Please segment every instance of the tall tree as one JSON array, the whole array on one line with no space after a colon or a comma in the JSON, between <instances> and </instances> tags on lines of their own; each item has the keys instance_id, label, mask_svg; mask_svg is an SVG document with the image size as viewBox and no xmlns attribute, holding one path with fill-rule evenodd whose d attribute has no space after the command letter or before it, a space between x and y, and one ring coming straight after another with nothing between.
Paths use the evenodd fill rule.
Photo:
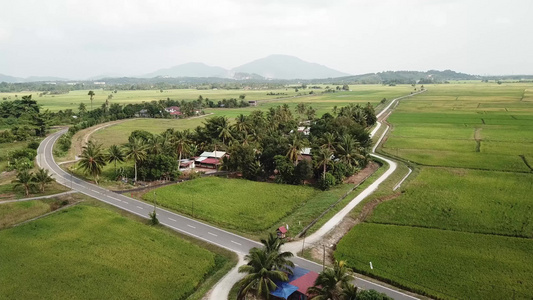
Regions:
<instances>
[{"instance_id":1,"label":"tall tree","mask_svg":"<svg viewBox=\"0 0 533 300\"><path fill-rule=\"evenodd\" d=\"M55 179L53 179L47 170L40 168L39 168L34 177L35 182L39 185L39 188L41 192L44 192L45 188L46 185L51 183L55 181Z\"/></svg>"},{"instance_id":2,"label":"tall tree","mask_svg":"<svg viewBox=\"0 0 533 300\"><path fill-rule=\"evenodd\" d=\"M340 160L352 166L360 166L360 161L365 159L365 157L362 153L362 150L358 143L351 135L346 134L341 136L337 148L338 146L337 152Z\"/></svg>"},{"instance_id":3,"label":"tall tree","mask_svg":"<svg viewBox=\"0 0 533 300\"><path fill-rule=\"evenodd\" d=\"M183 153L188 153L187 148L190 141L189 141L188 137L187 132L177 131L174 133L173 142L173 146L175 150L178 155L178 161L181 161Z\"/></svg>"},{"instance_id":4,"label":"tall tree","mask_svg":"<svg viewBox=\"0 0 533 300\"><path fill-rule=\"evenodd\" d=\"M116 175L117 166L117 162L124 162L125 156L122 150L119 146L115 145L111 145L108 149L106 157L108 163L114 163L114 169Z\"/></svg>"},{"instance_id":5,"label":"tall tree","mask_svg":"<svg viewBox=\"0 0 533 300\"><path fill-rule=\"evenodd\" d=\"M96 184L98 184L98 177L101 173L103 168L106 164L105 156L101 149L102 144L97 144L91 140L83 148L82 153L80 156L79 166L83 169L85 173L92 175L94 179Z\"/></svg>"},{"instance_id":6,"label":"tall tree","mask_svg":"<svg viewBox=\"0 0 533 300\"><path fill-rule=\"evenodd\" d=\"M349 283L351 279L346 273L347 269L344 261L336 261L333 269L326 269L320 273L315 282L314 286L309 288L308 291L312 295L311 299L314 300L340 300L342 295L345 288Z\"/></svg>"},{"instance_id":7,"label":"tall tree","mask_svg":"<svg viewBox=\"0 0 533 300\"><path fill-rule=\"evenodd\" d=\"M20 186L24 187L25 195L28 196L30 192L30 189L34 188L37 185L34 181L34 175L26 170L25 170L18 172L18 173L16 177L17 179L12 181L14 184L13 188L16 188Z\"/></svg>"},{"instance_id":8,"label":"tall tree","mask_svg":"<svg viewBox=\"0 0 533 300\"><path fill-rule=\"evenodd\" d=\"M293 134L292 138L290 140L289 149L286 155L294 164L295 166L297 163L298 157L306 145L306 143L300 134Z\"/></svg>"},{"instance_id":9,"label":"tall tree","mask_svg":"<svg viewBox=\"0 0 533 300\"><path fill-rule=\"evenodd\" d=\"M135 176L134 181L136 185L137 179L137 166L138 162L143 161L146 159L147 155L147 147L144 142L140 139L136 138L132 138L129 143L128 142L125 146L125 154L127 159L133 159L134 161Z\"/></svg>"},{"instance_id":10,"label":"tall tree","mask_svg":"<svg viewBox=\"0 0 533 300\"><path fill-rule=\"evenodd\" d=\"M288 277L285 272L273 268L277 256L276 253L268 252L263 249L253 248L248 255L245 256L245 259L248 263L239 267L239 273L246 273L245 277L240 282L241 288L239 292L238 299L243 299L248 292L253 292L264 299L269 299L270 295L270 292L274 291L277 287L274 281L287 281Z\"/></svg>"},{"instance_id":11,"label":"tall tree","mask_svg":"<svg viewBox=\"0 0 533 300\"><path fill-rule=\"evenodd\" d=\"M91 106L91 110L93 110L93 99L95 95L94 91L90 90L88 93L89 97L90 95Z\"/></svg>"},{"instance_id":12,"label":"tall tree","mask_svg":"<svg viewBox=\"0 0 533 300\"><path fill-rule=\"evenodd\" d=\"M327 166L332 160L333 152L331 149L327 148L321 148L318 153L316 160L318 166L322 166L323 168L323 172L322 174L324 180L325 178Z\"/></svg>"},{"instance_id":13,"label":"tall tree","mask_svg":"<svg viewBox=\"0 0 533 300\"><path fill-rule=\"evenodd\" d=\"M80 117L83 117L87 111L86 105L82 102L80 103L78 108Z\"/></svg>"}]
</instances>

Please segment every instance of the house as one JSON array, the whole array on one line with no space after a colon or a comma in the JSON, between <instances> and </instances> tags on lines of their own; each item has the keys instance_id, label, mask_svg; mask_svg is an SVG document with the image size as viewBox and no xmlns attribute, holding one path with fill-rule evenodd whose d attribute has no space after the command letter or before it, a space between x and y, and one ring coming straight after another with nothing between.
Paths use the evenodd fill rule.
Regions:
<instances>
[{"instance_id":1,"label":"house","mask_svg":"<svg viewBox=\"0 0 533 300\"><path fill-rule=\"evenodd\" d=\"M180 107L174 106L169 107L165 108L165 111L169 113L172 117L177 118L184 114L180 111Z\"/></svg>"},{"instance_id":2,"label":"house","mask_svg":"<svg viewBox=\"0 0 533 300\"><path fill-rule=\"evenodd\" d=\"M306 147L301 150L298 156L298 161L304 160L311 161L312 161L312 157L311 152L312 148L308 147Z\"/></svg>"},{"instance_id":3,"label":"house","mask_svg":"<svg viewBox=\"0 0 533 300\"><path fill-rule=\"evenodd\" d=\"M288 282L275 282L277 287L276 290L272 291L270 294L280 299L290 299L305 300L309 299L311 295L307 292L308 288L314 286L315 281L319 274L315 272L303 268L297 267L292 268L293 274L288 276Z\"/></svg>"},{"instance_id":4,"label":"house","mask_svg":"<svg viewBox=\"0 0 533 300\"><path fill-rule=\"evenodd\" d=\"M195 168L195 161L193 160L187 159L183 159L181 160L180 161L180 171L186 171L191 170Z\"/></svg>"},{"instance_id":5,"label":"house","mask_svg":"<svg viewBox=\"0 0 533 300\"><path fill-rule=\"evenodd\" d=\"M253 100L249 100L251 101L248 101L249 106L257 106L257 101Z\"/></svg>"},{"instance_id":6,"label":"house","mask_svg":"<svg viewBox=\"0 0 533 300\"><path fill-rule=\"evenodd\" d=\"M222 151L216 151L216 150L213 152L203 152L200 156L195 158L194 160L197 167L213 169L217 169L220 164L221 164L221 160L226 154L226 152Z\"/></svg>"},{"instance_id":7,"label":"house","mask_svg":"<svg viewBox=\"0 0 533 300\"><path fill-rule=\"evenodd\" d=\"M142 109L135 115L138 117L142 117L147 118L145 117L150 117L149 113L148 115L148 110L146 109Z\"/></svg>"},{"instance_id":8,"label":"house","mask_svg":"<svg viewBox=\"0 0 533 300\"><path fill-rule=\"evenodd\" d=\"M302 133L307 136L310 134L310 127L304 126L299 126L297 130L297 131Z\"/></svg>"}]
</instances>

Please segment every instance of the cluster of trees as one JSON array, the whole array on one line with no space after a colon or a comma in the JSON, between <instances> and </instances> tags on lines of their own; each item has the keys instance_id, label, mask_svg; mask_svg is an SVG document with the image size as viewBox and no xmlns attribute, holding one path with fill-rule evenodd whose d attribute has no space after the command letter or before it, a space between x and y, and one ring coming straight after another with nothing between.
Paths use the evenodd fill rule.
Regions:
<instances>
[{"instance_id":1,"label":"cluster of trees","mask_svg":"<svg viewBox=\"0 0 533 300\"><path fill-rule=\"evenodd\" d=\"M14 188L22 187L26 196L38 189L40 192L44 192L46 185L50 184L55 181L48 172L48 170L43 169L39 168L35 174L30 172L26 169L18 170L18 172L15 180L11 181L14 183Z\"/></svg>"},{"instance_id":2,"label":"cluster of trees","mask_svg":"<svg viewBox=\"0 0 533 300\"><path fill-rule=\"evenodd\" d=\"M277 288L276 282L284 282L288 281L288 276L293 273L294 264L289 259L294 255L290 252L281 252L281 247L284 241L270 233L269 238L260 240L263 245L261 248L252 248L247 256L245 256L246 264L239 267L239 272L247 275L239 282L240 288L237 299L245 299L249 293L259 299L270 299L270 293ZM352 279L348 274L348 269L344 261L336 261L332 269L329 268L320 273L313 286L309 288L307 292L311 295L310 300L391 300L393 299L382 293L379 293L374 290L360 290L352 283Z\"/></svg>"}]
</instances>

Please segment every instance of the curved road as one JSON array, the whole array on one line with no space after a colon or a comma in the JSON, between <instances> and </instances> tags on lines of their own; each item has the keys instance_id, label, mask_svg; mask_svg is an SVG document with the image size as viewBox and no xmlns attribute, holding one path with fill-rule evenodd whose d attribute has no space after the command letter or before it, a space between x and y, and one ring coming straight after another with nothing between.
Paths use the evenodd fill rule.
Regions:
<instances>
[{"instance_id":1,"label":"curved road","mask_svg":"<svg viewBox=\"0 0 533 300\"><path fill-rule=\"evenodd\" d=\"M153 205L122 195L113 192L75 177L61 169L53 159L53 145L61 135L67 132L66 128L47 137L40 145L38 149L37 161L40 167L48 169L57 182L79 192L144 218L148 218L148 214L153 210ZM216 245L237 253L240 257L248 253L251 248L263 246L260 243L235 234L161 208L157 208L158 218L160 223L179 232ZM312 244L312 239L318 239L332 228L357 204L365 197L371 194L396 168L396 163L378 155L373 155L389 163L391 167L379 178L315 233L305 240ZM373 289L385 293L394 299L409 300L417 298L375 283L358 278L356 282L357 286L367 289ZM296 265L317 272L323 271L321 265L299 257L294 257L293 260ZM411 95L395 99L377 116L379 117L397 101ZM378 124L371 134L375 134L381 125L378 121ZM213 294L216 300L225 296Z\"/></svg>"}]
</instances>

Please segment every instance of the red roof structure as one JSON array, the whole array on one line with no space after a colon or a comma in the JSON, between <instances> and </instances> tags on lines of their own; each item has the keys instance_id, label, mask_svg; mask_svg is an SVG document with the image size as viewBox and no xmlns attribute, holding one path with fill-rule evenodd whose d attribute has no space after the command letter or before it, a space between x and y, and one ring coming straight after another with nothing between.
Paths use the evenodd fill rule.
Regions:
<instances>
[{"instance_id":1,"label":"red roof structure","mask_svg":"<svg viewBox=\"0 0 533 300\"><path fill-rule=\"evenodd\" d=\"M319 275L318 273L311 271L310 272L302 276L291 282L289 283L294 286L298 287L298 291L303 294L309 296L310 296L307 292L307 288L314 286L314 284L316 280Z\"/></svg>"},{"instance_id":2,"label":"red roof structure","mask_svg":"<svg viewBox=\"0 0 533 300\"><path fill-rule=\"evenodd\" d=\"M287 228L286 230L285 226L282 226L278 228L279 231L284 234L287 232Z\"/></svg>"}]
</instances>

